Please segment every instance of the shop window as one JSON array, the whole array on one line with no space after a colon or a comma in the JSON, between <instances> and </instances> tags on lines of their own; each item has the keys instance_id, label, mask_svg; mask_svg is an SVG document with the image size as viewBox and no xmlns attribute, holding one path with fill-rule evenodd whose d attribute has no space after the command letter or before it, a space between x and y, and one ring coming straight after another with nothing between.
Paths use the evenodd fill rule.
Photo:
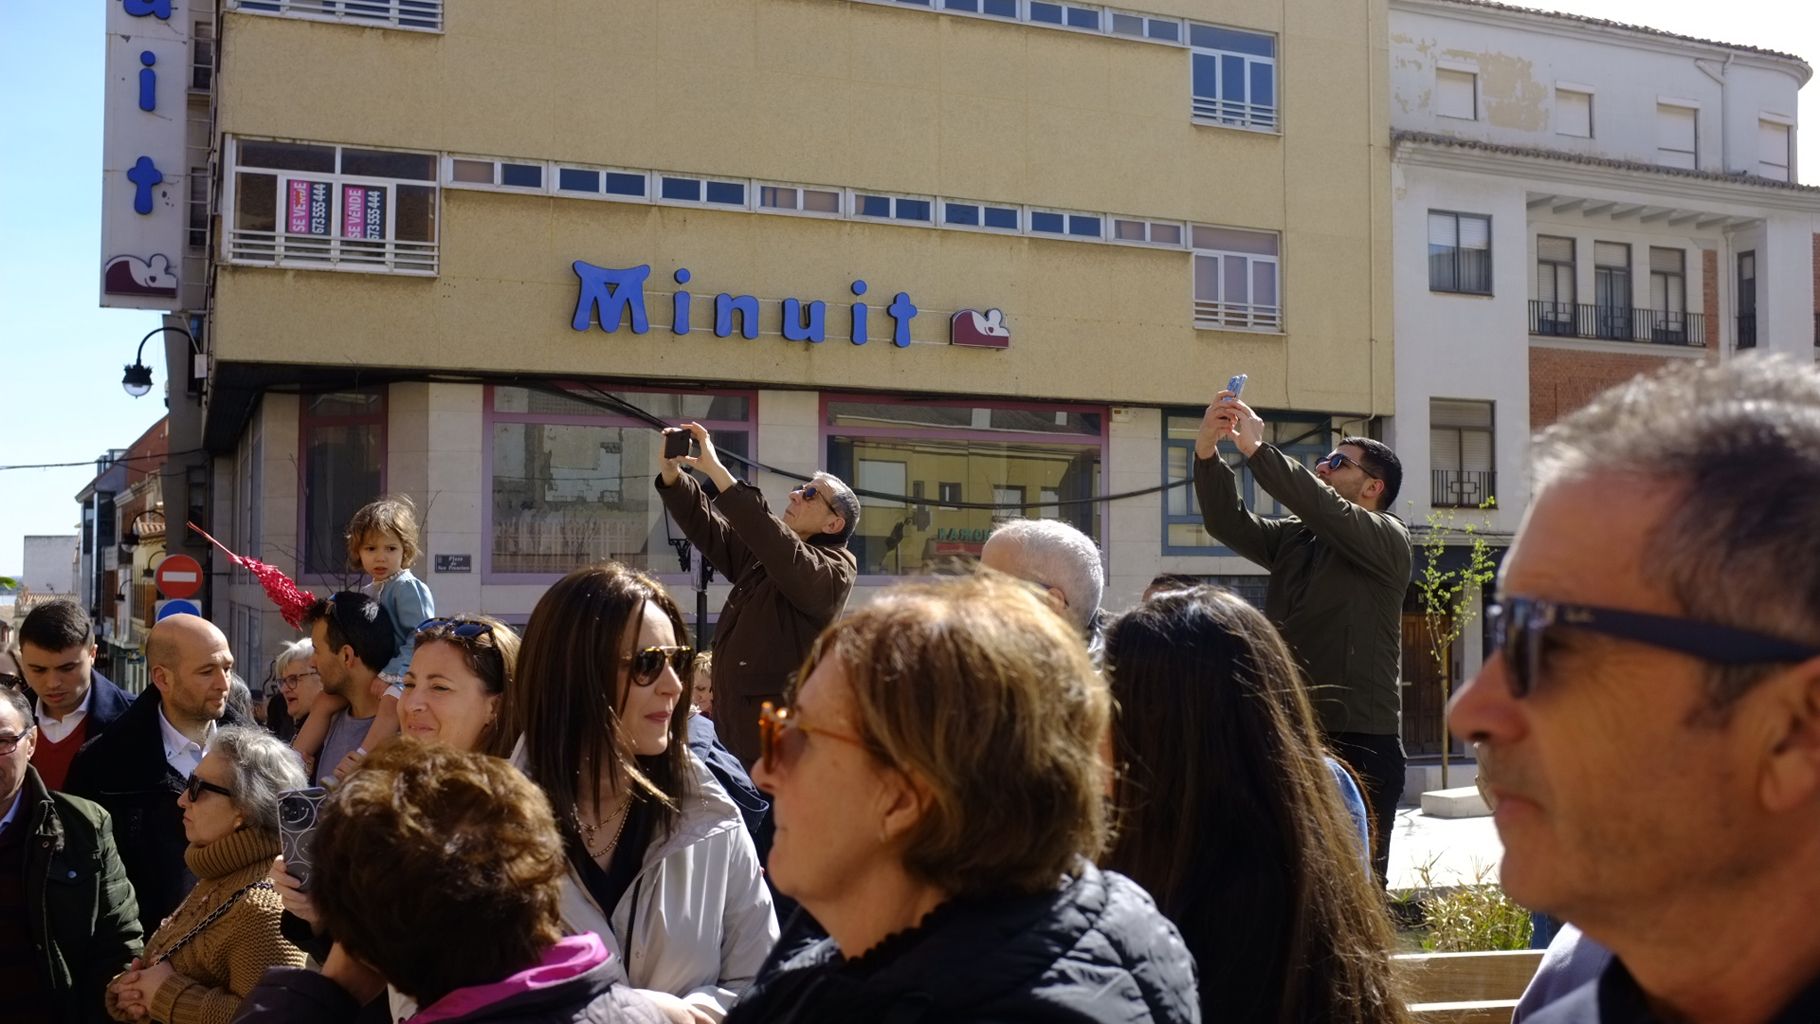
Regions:
<instances>
[{"instance_id":1,"label":"shop window","mask_svg":"<svg viewBox=\"0 0 1820 1024\"><path fill-rule=\"evenodd\" d=\"M894 498L864 497L865 513L849 546L859 560L862 575L910 575L941 569L976 557L996 523L1025 516L1056 515L1095 538L1101 532L1101 504L1088 500L1054 509L1027 508L1033 494L1050 501L1092 499L1100 495L1106 418L1103 408L1066 406L997 406L961 402L917 403L842 396L825 399L828 470L843 479L895 484L900 479L909 486L866 488L897 496L936 495L935 506ZM966 495L996 508L959 508Z\"/></svg>"},{"instance_id":2,"label":"shop window","mask_svg":"<svg viewBox=\"0 0 1820 1024\"><path fill-rule=\"evenodd\" d=\"M353 583L360 570L348 566L345 529L356 510L385 492L385 396L382 388L305 395L302 399L300 437L302 492L300 503L304 573Z\"/></svg>"},{"instance_id":3,"label":"shop window","mask_svg":"<svg viewBox=\"0 0 1820 1024\"><path fill-rule=\"evenodd\" d=\"M699 421L713 433L716 447L730 456L751 456L752 398L744 393L599 392L578 389L569 395L518 387L494 386L487 394L488 490L491 496L488 573L494 576L554 578L589 562L610 559L654 573L674 572L677 564L667 539L682 536L669 525L653 483L661 467L662 435L645 420L631 415L630 406L668 422ZM727 466L743 478L743 462L728 456Z\"/></svg>"},{"instance_id":4,"label":"shop window","mask_svg":"<svg viewBox=\"0 0 1820 1024\"><path fill-rule=\"evenodd\" d=\"M1165 411L1164 452L1165 483L1171 486L1164 492L1163 523L1164 531L1163 554L1232 555L1204 529L1201 507L1191 482L1195 441L1205 409L1173 409ZM1328 453L1331 421L1327 419L1287 418L1265 413L1265 439L1289 457L1311 468ZM1222 441L1219 456L1238 473L1239 492L1249 510L1261 516L1278 517L1291 514L1257 484L1244 460L1231 443Z\"/></svg>"},{"instance_id":5,"label":"shop window","mask_svg":"<svg viewBox=\"0 0 1820 1024\"><path fill-rule=\"evenodd\" d=\"M231 262L306 268L435 275L438 265L438 206L437 157L427 154L233 138L229 147L230 167L224 176L230 191L223 205L232 217L227 256Z\"/></svg>"},{"instance_id":6,"label":"shop window","mask_svg":"<svg viewBox=\"0 0 1820 1024\"><path fill-rule=\"evenodd\" d=\"M1270 131L1280 130L1277 93L1275 36L1197 23L1188 23L1191 66L1191 113L1195 119L1223 126Z\"/></svg>"}]
</instances>

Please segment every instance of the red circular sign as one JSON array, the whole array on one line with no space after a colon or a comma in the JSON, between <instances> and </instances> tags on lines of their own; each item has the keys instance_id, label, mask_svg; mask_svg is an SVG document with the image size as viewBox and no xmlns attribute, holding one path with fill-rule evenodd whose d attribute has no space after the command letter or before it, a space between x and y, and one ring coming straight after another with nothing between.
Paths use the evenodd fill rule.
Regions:
<instances>
[{"instance_id":1,"label":"red circular sign","mask_svg":"<svg viewBox=\"0 0 1820 1024\"><path fill-rule=\"evenodd\" d=\"M197 560L190 556L182 554L172 554L162 560L156 570L154 579L157 590L168 598L179 599L192 597L200 592L203 582L202 568Z\"/></svg>"}]
</instances>

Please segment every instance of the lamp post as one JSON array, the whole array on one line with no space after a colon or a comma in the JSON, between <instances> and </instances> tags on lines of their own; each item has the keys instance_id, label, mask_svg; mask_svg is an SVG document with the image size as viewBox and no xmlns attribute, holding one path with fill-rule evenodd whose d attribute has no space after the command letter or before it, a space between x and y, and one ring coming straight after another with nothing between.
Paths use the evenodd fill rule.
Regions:
<instances>
[{"instance_id":1,"label":"lamp post","mask_svg":"<svg viewBox=\"0 0 1820 1024\"><path fill-rule=\"evenodd\" d=\"M161 326L147 333L139 344L134 363L125 367L125 372L122 381L123 390L131 397L142 397L150 392L153 379L151 368L143 363L143 351L146 343L154 336L167 332L179 333L189 341L192 351L198 347L193 335L185 328L170 326Z\"/></svg>"}]
</instances>

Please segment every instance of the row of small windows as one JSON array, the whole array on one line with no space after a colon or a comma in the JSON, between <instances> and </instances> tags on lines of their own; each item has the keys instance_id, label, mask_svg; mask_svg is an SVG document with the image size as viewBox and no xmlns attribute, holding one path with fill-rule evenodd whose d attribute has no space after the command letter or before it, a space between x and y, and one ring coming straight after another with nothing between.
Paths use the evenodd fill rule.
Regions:
<instances>
[{"instance_id":1,"label":"row of small windows","mask_svg":"<svg viewBox=\"0 0 1820 1024\"><path fill-rule=\"evenodd\" d=\"M679 174L453 156L447 160L446 183L453 187L568 195L612 200L683 204L835 218L852 218L1174 248L1192 247L1183 222L942 198Z\"/></svg>"}]
</instances>

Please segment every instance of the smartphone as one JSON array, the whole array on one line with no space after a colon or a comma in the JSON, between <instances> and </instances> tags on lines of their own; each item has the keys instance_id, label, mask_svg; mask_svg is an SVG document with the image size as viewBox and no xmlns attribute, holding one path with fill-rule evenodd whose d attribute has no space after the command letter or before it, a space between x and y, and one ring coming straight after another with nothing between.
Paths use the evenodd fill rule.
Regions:
<instances>
[{"instance_id":1,"label":"smartphone","mask_svg":"<svg viewBox=\"0 0 1820 1024\"><path fill-rule=\"evenodd\" d=\"M311 887L313 839L321 804L328 792L320 786L302 789L281 791L278 796L279 828L282 851L287 872L298 879L301 891L308 892Z\"/></svg>"},{"instance_id":2,"label":"smartphone","mask_svg":"<svg viewBox=\"0 0 1820 1024\"><path fill-rule=\"evenodd\" d=\"M664 441L663 458L668 459L689 456L693 439L692 435L687 429L673 428L664 431Z\"/></svg>"},{"instance_id":3,"label":"smartphone","mask_svg":"<svg viewBox=\"0 0 1820 1024\"><path fill-rule=\"evenodd\" d=\"M1238 399L1248 379L1248 375L1241 373L1230 378L1226 390L1231 392L1233 398Z\"/></svg>"}]
</instances>

